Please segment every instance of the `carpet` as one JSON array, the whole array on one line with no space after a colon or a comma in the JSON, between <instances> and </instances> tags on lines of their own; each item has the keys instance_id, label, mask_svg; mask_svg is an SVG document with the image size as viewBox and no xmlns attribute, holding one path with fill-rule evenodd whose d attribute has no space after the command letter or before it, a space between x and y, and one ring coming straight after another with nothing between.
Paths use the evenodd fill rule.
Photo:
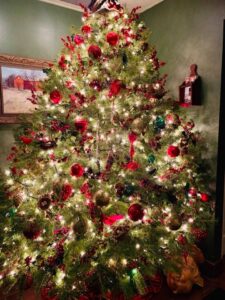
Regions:
<instances>
[{"instance_id":1,"label":"carpet","mask_svg":"<svg viewBox=\"0 0 225 300\"><path fill-rule=\"evenodd\" d=\"M225 300L225 290L219 288L215 290L202 300Z\"/></svg>"}]
</instances>

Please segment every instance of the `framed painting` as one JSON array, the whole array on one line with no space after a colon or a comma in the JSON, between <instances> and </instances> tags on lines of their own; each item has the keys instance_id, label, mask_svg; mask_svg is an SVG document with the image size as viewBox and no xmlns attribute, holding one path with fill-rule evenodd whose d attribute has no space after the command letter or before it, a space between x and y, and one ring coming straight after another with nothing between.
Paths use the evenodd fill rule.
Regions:
<instances>
[{"instance_id":1,"label":"framed painting","mask_svg":"<svg viewBox=\"0 0 225 300\"><path fill-rule=\"evenodd\" d=\"M49 67L50 61L40 60L28 58L24 58L15 56L3 55L0 54L0 123L18 123L18 116L22 114L31 114L35 107L36 106L27 99L31 98L32 92L41 93L41 81L45 79L48 76L42 70Z\"/></svg>"}]
</instances>

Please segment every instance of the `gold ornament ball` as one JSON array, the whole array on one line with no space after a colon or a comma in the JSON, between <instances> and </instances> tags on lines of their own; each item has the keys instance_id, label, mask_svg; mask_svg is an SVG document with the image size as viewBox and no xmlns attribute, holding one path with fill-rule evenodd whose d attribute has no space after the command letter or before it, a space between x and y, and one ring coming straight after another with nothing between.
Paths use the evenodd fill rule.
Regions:
<instances>
[{"instance_id":1,"label":"gold ornament ball","mask_svg":"<svg viewBox=\"0 0 225 300\"><path fill-rule=\"evenodd\" d=\"M94 196L94 200L97 206L103 207L108 205L110 201L110 198L108 193L101 190L100 190L96 192Z\"/></svg>"},{"instance_id":2,"label":"gold ornament ball","mask_svg":"<svg viewBox=\"0 0 225 300\"><path fill-rule=\"evenodd\" d=\"M9 197L13 202L16 207L18 207L23 201L23 195L22 191L21 191L18 189L15 190L9 193Z\"/></svg>"},{"instance_id":3,"label":"gold ornament ball","mask_svg":"<svg viewBox=\"0 0 225 300\"><path fill-rule=\"evenodd\" d=\"M140 133L140 132L144 131L145 127L144 121L140 118L136 118L132 123L131 128L134 132Z\"/></svg>"},{"instance_id":4,"label":"gold ornament ball","mask_svg":"<svg viewBox=\"0 0 225 300\"><path fill-rule=\"evenodd\" d=\"M175 213L171 213L173 214L165 218L165 225L169 227L172 230L178 230L181 226L182 225L182 221L180 217Z\"/></svg>"}]
</instances>

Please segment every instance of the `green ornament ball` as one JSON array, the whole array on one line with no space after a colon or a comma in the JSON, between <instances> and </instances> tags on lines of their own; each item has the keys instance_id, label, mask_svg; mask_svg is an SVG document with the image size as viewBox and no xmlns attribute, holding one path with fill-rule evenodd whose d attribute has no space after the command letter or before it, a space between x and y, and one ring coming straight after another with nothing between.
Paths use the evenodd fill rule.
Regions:
<instances>
[{"instance_id":1,"label":"green ornament ball","mask_svg":"<svg viewBox=\"0 0 225 300\"><path fill-rule=\"evenodd\" d=\"M149 155L147 161L148 159L148 163L152 163L150 164L154 163L156 158L155 157L153 154L151 154Z\"/></svg>"},{"instance_id":2,"label":"green ornament ball","mask_svg":"<svg viewBox=\"0 0 225 300\"><path fill-rule=\"evenodd\" d=\"M155 127L158 129L164 129L165 127L165 121L163 117L161 116L157 116L156 120L154 122Z\"/></svg>"},{"instance_id":3,"label":"green ornament ball","mask_svg":"<svg viewBox=\"0 0 225 300\"><path fill-rule=\"evenodd\" d=\"M9 213L10 217L14 217L16 212L16 209L14 208L10 208Z\"/></svg>"}]
</instances>

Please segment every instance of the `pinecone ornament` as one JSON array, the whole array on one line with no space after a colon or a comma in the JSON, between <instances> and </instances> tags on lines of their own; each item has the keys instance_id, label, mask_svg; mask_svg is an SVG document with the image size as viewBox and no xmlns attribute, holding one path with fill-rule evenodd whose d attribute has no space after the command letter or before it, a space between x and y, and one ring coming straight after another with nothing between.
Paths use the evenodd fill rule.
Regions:
<instances>
[{"instance_id":1,"label":"pinecone ornament","mask_svg":"<svg viewBox=\"0 0 225 300\"><path fill-rule=\"evenodd\" d=\"M129 231L130 230L130 226L129 222L125 222L121 225L116 225L112 227L113 233L112 235L115 240L120 240L124 238Z\"/></svg>"}]
</instances>

